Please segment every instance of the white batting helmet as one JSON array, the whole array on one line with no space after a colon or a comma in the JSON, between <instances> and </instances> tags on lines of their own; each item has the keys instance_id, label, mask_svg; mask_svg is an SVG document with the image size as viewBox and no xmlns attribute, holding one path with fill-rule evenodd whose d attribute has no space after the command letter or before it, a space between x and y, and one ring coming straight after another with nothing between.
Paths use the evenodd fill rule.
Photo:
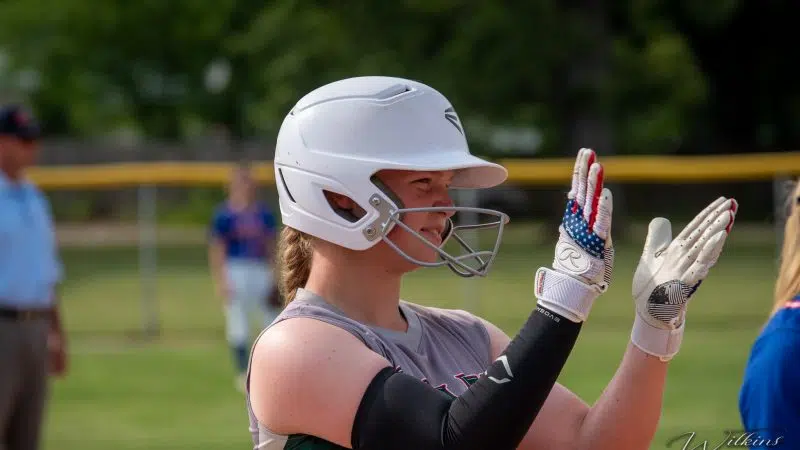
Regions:
<instances>
[{"instance_id":1,"label":"white batting helmet","mask_svg":"<svg viewBox=\"0 0 800 450\"><path fill-rule=\"evenodd\" d=\"M442 94L425 84L401 78L372 76L345 79L322 86L304 96L292 109L283 122L277 138L274 166L283 224L349 249L364 250L383 240L410 261L423 266L447 265L462 276L485 275L498 250L503 228L509 217L500 212L478 208L455 207L407 208L374 176L378 171L389 169L432 171L455 170L452 188L488 188L504 182L507 176L506 168L471 155L463 127L452 105ZM439 247L401 222L401 214L408 212L445 211L469 211L491 215L499 220L488 224L450 226L446 238L455 237L468 252L458 256L451 255ZM420 261L409 256L386 237L395 225L399 225L436 250L442 259L433 263ZM459 229L498 227L497 239L491 251L474 251L456 233ZM347 217L334 209L325 198L324 190L345 195L366 211L363 217ZM480 261L476 268L463 263L469 259Z\"/></svg>"}]
</instances>

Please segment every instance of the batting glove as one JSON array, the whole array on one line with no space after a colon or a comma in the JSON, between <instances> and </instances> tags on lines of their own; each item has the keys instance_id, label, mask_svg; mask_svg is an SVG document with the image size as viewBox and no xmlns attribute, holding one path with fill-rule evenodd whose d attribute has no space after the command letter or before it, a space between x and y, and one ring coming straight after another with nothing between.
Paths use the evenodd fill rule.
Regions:
<instances>
[{"instance_id":1,"label":"batting glove","mask_svg":"<svg viewBox=\"0 0 800 450\"><path fill-rule=\"evenodd\" d=\"M638 348L665 361L670 360L679 350L685 327L685 317L688 303L719 258L728 235L734 222L738 206L736 200L720 197L709 205L686 226L673 241L670 221L664 218L656 218L651 221L643 252L632 283L632 291L637 313L632 331L631 340Z\"/></svg>"},{"instance_id":2,"label":"batting glove","mask_svg":"<svg viewBox=\"0 0 800 450\"><path fill-rule=\"evenodd\" d=\"M540 305L574 322L582 322L587 319L594 300L608 289L613 269L614 251L610 232L613 206L611 190L603 187L603 166L596 162L596 155L593 150L584 148L579 151L573 173L572 184L559 232L552 269L544 267L538 269L535 278L535 293Z\"/></svg>"}]
</instances>

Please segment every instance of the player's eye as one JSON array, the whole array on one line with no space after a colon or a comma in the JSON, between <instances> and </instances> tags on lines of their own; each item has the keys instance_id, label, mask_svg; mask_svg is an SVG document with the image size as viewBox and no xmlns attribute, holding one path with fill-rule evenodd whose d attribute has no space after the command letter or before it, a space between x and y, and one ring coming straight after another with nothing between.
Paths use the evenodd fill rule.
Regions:
<instances>
[{"instance_id":1,"label":"player's eye","mask_svg":"<svg viewBox=\"0 0 800 450\"><path fill-rule=\"evenodd\" d=\"M420 178L422 179L417 179L413 181L411 183L420 187L428 187L432 184L432 179L430 178Z\"/></svg>"}]
</instances>

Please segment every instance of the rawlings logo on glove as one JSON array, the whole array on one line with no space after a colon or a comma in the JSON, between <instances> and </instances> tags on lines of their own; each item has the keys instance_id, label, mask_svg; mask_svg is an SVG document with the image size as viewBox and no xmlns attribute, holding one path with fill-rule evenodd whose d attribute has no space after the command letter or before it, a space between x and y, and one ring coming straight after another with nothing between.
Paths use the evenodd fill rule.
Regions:
<instances>
[{"instance_id":1,"label":"rawlings logo on glove","mask_svg":"<svg viewBox=\"0 0 800 450\"><path fill-rule=\"evenodd\" d=\"M552 269L540 268L535 278L536 295L541 305L575 322L586 320L594 298L607 290L611 280L614 252L610 233L613 205L611 191L603 187L603 168L596 160L596 152L584 148L579 151L573 173L572 184L559 232Z\"/></svg>"},{"instance_id":2,"label":"rawlings logo on glove","mask_svg":"<svg viewBox=\"0 0 800 450\"><path fill-rule=\"evenodd\" d=\"M591 214L582 207L578 206L579 199L572 199L568 201L560 229L560 237L556 247L556 252L553 264L554 268L575 276L580 276L596 286L600 292L605 292L610 284L613 266L614 250L612 245L609 231L611 219L612 198L609 189L602 189L602 168L598 163L594 163L599 181L589 188L597 190L599 197L597 203L599 207L598 212L603 211L601 221L597 221L598 214Z\"/></svg>"},{"instance_id":3,"label":"rawlings logo on glove","mask_svg":"<svg viewBox=\"0 0 800 450\"><path fill-rule=\"evenodd\" d=\"M589 258L587 258L571 244L566 242L558 242L556 250L556 259L558 264L564 268L578 274L582 274L588 271L591 266Z\"/></svg>"}]
</instances>

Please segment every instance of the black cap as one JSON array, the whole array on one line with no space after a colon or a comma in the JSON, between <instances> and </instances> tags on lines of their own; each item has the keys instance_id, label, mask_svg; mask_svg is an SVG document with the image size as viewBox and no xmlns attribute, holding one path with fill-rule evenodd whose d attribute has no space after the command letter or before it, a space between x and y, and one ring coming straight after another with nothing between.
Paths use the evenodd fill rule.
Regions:
<instances>
[{"instance_id":1,"label":"black cap","mask_svg":"<svg viewBox=\"0 0 800 450\"><path fill-rule=\"evenodd\" d=\"M12 104L14 105L4 105L0 110L0 135L8 135L27 140L34 140L40 138L40 127L30 112L20 105Z\"/></svg>"}]
</instances>

